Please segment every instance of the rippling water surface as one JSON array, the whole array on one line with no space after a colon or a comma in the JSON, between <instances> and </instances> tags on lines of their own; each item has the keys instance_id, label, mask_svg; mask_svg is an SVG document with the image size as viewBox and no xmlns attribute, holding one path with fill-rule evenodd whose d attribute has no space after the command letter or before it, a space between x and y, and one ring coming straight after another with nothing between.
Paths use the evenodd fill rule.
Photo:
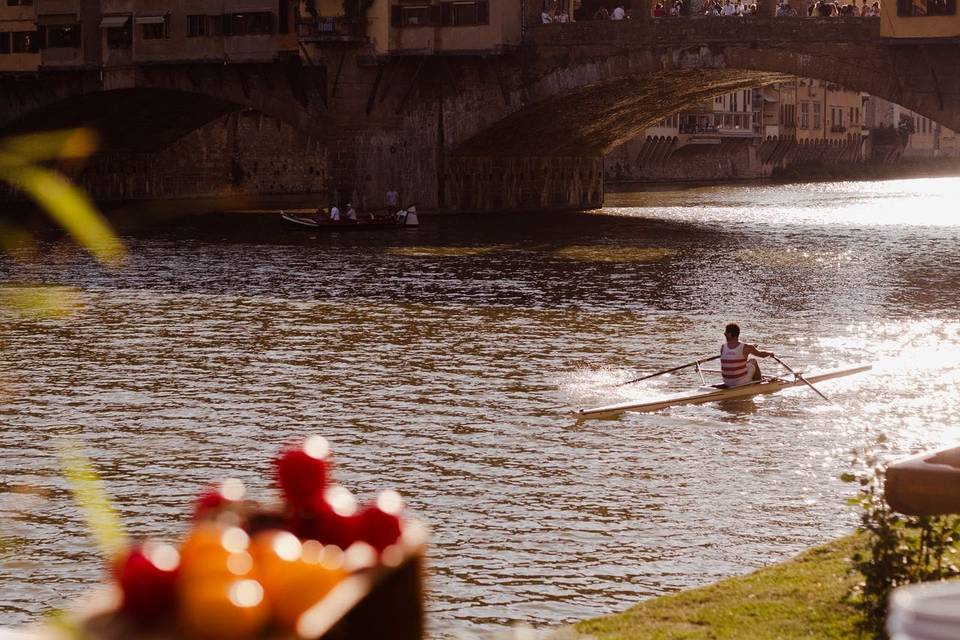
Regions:
<instances>
[{"instance_id":1,"label":"rippling water surface","mask_svg":"<svg viewBox=\"0 0 960 640\"><path fill-rule=\"evenodd\" d=\"M81 290L83 309L68 319L35 319L6 315L2 327L0 431L0 625L22 625L73 599L103 577L78 511L67 493L56 456L58 440L75 438L85 444L132 533L174 539L183 534L192 496L212 479L238 475L262 498L270 495L270 459L283 443L313 432L327 435L335 449L338 479L365 500L382 487L400 488L412 512L431 526L429 623L435 636L480 637L517 622L541 628L625 608L643 598L695 586L778 561L854 528L856 515L843 502L853 489L836 478L851 467L849 451L887 434L891 455L957 440L960 408L960 217L955 213L960 179L715 188L609 195L606 209L590 214L426 218L420 230L320 235L286 227L272 215L234 213L198 216L123 232L131 255L122 270L103 269L64 242L45 244L37 262L0 262L6 282L58 283ZM835 406L802 389L733 404L690 407L577 424L563 414L573 407L660 395L697 384L687 373L615 389L615 383L717 352L726 321L740 321L746 340L774 350L790 365L806 370L872 361L874 372L821 384Z\"/></svg>"}]
</instances>

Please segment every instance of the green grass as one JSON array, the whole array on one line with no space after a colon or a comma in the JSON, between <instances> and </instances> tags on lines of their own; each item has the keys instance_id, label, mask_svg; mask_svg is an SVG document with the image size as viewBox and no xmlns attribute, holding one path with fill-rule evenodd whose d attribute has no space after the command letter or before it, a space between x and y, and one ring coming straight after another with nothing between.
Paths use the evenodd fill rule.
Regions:
<instances>
[{"instance_id":1,"label":"green grass","mask_svg":"<svg viewBox=\"0 0 960 640\"><path fill-rule=\"evenodd\" d=\"M647 600L622 613L580 622L573 628L579 635L600 639L718 639L859 638L855 625L860 616L845 599L857 577L849 573L849 558L858 545L858 539L851 535L802 553L792 560L743 576L727 579L705 587Z\"/></svg>"}]
</instances>

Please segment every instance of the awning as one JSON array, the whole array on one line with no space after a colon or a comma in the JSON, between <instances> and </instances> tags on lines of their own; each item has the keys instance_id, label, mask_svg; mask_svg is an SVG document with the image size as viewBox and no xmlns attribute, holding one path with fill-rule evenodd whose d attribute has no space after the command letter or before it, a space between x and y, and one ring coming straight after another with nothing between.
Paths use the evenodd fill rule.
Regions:
<instances>
[{"instance_id":1,"label":"awning","mask_svg":"<svg viewBox=\"0 0 960 640\"><path fill-rule=\"evenodd\" d=\"M143 16L136 16L135 21L136 24L164 24L166 21L166 15L145 15Z\"/></svg>"},{"instance_id":2,"label":"awning","mask_svg":"<svg viewBox=\"0 0 960 640\"><path fill-rule=\"evenodd\" d=\"M38 15L35 22L39 25L70 25L77 24L79 21L77 14L58 14Z\"/></svg>"},{"instance_id":3,"label":"awning","mask_svg":"<svg viewBox=\"0 0 960 640\"><path fill-rule=\"evenodd\" d=\"M126 26L130 19L130 15L120 15L116 16L105 16L101 19L100 26L101 29L110 28L118 28Z\"/></svg>"}]
</instances>

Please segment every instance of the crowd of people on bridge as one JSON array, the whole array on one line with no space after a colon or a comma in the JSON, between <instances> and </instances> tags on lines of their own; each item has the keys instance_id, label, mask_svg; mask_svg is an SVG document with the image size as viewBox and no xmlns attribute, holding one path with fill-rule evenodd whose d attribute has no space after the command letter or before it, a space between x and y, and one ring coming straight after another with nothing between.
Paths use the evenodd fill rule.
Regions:
<instances>
[{"instance_id":1,"label":"crowd of people on bridge","mask_svg":"<svg viewBox=\"0 0 960 640\"><path fill-rule=\"evenodd\" d=\"M689 4L701 4L696 0L656 0L651 8L653 18L684 16L694 14L712 16L754 16L759 14L757 2L748 4L742 0L703 0L702 9L691 11ZM812 17L878 17L880 13L880 2L867 0L805 0L805 15ZM544 0L544 8L540 17L544 24L573 22L574 18L567 9L557 5L557 0ZM617 2L612 9L602 5L590 16L579 15L577 19L591 18L595 20L610 20L617 21L629 19L631 15L622 2ZM802 15L788 0L783 0L777 5L775 17L790 17Z\"/></svg>"}]
</instances>

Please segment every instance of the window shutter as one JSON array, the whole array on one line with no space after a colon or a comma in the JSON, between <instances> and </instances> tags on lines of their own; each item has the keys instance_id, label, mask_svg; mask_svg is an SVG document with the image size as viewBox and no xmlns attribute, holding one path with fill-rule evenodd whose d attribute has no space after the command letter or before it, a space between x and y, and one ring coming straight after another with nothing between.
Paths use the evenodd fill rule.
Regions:
<instances>
[{"instance_id":1,"label":"window shutter","mask_svg":"<svg viewBox=\"0 0 960 640\"><path fill-rule=\"evenodd\" d=\"M478 24L483 25L489 24L489 2L486 0L479 0L477 3L477 20Z\"/></svg>"},{"instance_id":2,"label":"window shutter","mask_svg":"<svg viewBox=\"0 0 960 640\"><path fill-rule=\"evenodd\" d=\"M41 35L38 30L31 34L29 51L32 53L38 53L41 45Z\"/></svg>"},{"instance_id":3,"label":"window shutter","mask_svg":"<svg viewBox=\"0 0 960 640\"><path fill-rule=\"evenodd\" d=\"M453 24L452 19L452 3L448 2L442 2L440 6L441 8L441 25L448 26Z\"/></svg>"},{"instance_id":4,"label":"window shutter","mask_svg":"<svg viewBox=\"0 0 960 640\"><path fill-rule=\"evenodd\" d=\"M391 15L390 23L392 27L398 27L402 26L402 9L400 5L392 5L391 10L390 17Z\"/></svg>"},{"instance_id":5,"label":"window shutter","mask_svg":"<svg viewBox=\"0 0 960 640\"><path fill-rule=\"evenodd\" d=\"M232 14L224 14L222 17L222 33L227 36L232 34Z\"/></svg>"},{"instance_id":6,"label":"window shutter","mask_svg":"<svg viewBox=\"0 0 960 640\"><path fill-rule=\"evenodd\" d=\"M285 34L289 32L289 0L279 0L277 20L278 24L278 33Z\"/></svg>"},{"instance_id":7,"label":"window shutter","mask_svg":"<svg viewBox=\"0 0 960 640\"><path fill-rule=\"evenodd\" d=\"M38 25L37 32L37 45L39 49L44 49L47 45L47 34L45 25Z\"/></svg>"},{"instance_id":8,"label":"window shutter","mask_svg":"<svg viewBox=\"0 0 960 640\"><path fill-rule=\"evenodd\" d=\"M442 19L442 5L431 5L430 10L430 21L432 25L437 26L443 24Z\"/></svg>"},{"instance_id":9,"label":"window shutter","mask_svg":"<svg viewBox=\"0 0 960 640\"><path fill-rule=\"evenodd\" d=\"M9 54L11 51L11 34L8 32L0 32L0 54Z\"/></svg>"}]
</instances>

